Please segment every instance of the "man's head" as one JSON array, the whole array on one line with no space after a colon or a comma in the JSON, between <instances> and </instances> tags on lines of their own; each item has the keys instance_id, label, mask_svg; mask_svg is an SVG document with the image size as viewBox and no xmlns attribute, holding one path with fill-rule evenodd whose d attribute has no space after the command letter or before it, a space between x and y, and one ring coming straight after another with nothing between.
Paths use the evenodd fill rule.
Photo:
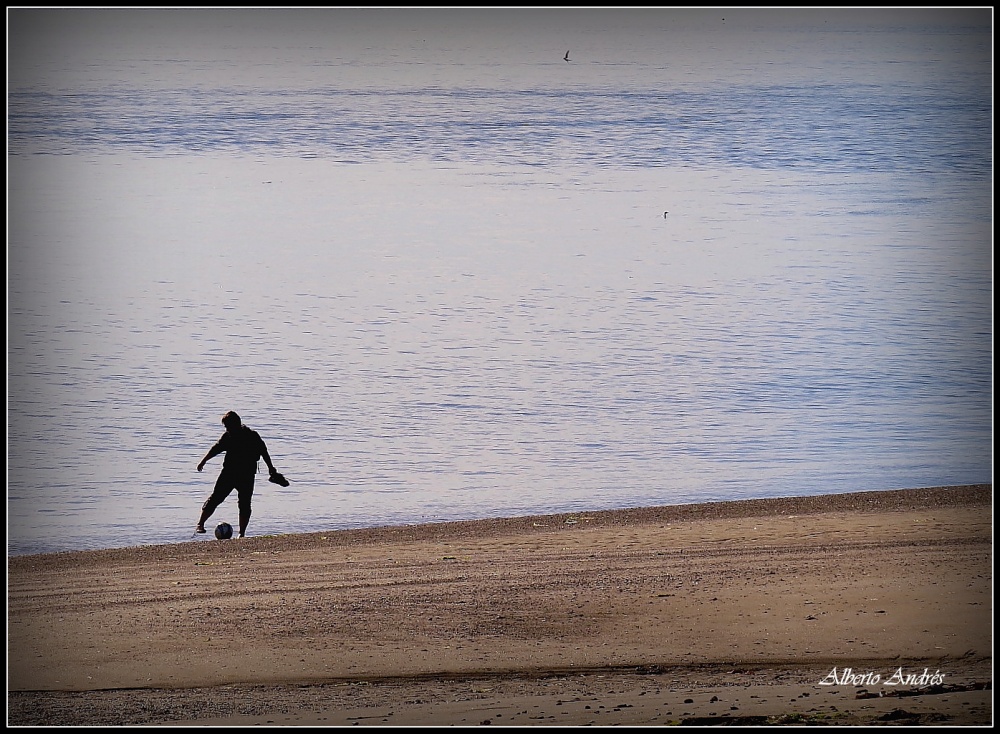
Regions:
<instances>
[{"instance_id":1,"label":"man's head","mask_svg":"<svg viewBox=\"0 0 1000 734\"><path fill-rule=\"evenodd\" d=\"M228 411L222 418L222 422L228 431L234 431L240 428L242 424L240 416L235 411Z\"/></svg>"}]
</instances>

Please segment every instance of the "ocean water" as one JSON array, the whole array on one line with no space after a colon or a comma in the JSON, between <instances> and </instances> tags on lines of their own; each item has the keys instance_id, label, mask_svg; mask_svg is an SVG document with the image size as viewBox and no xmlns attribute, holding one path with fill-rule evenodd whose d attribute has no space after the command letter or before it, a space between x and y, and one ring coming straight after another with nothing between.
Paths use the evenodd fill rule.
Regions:
<instances>
[{"instance_id":1,"label":"ocean water","mask_svg":"<svg viewBox=\"0 0 1000 734\"><path fill-rule=\"evenodd\" d=\"M231 409L262 434L288 489L258 479L250 535L696 502L992 482L992 11L528 10L125 11L8 9L8 555L188 541L222 457L195 471ZM236 523L235 494L209 521Z\"/></svg>"}]
</instances>

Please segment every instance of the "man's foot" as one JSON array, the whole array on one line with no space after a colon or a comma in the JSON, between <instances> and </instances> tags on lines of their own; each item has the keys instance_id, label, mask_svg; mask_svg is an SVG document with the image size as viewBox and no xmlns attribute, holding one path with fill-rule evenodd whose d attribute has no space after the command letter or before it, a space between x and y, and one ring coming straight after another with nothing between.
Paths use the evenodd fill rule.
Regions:
<instances>
[{"instance_id":1,"label":"man's foot","mask_svg":"<svg viewBox=\"0 0 1000 734\"><path fill-rule=\"evenodd\" d=\"M196 527L196 533L202 534L206 533L206 529L204 528L205 527L200 525Z\"/></svg>"},{"instance_id":2,"label":"man's foot","mask_svg":"<svg viewBox=\"0 0 1000 734\"><path fill-rule=\"evenodd\" d=\"M241 532L238 537L240 538L244 538L245 536L245 534Z\"/></svg>"}]
</instances>

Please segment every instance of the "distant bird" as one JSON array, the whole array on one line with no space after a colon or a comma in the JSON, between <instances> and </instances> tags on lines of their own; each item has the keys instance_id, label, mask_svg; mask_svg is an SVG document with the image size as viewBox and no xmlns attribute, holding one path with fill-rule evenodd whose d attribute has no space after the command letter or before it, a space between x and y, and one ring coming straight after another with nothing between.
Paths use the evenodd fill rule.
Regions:
<instances>
[{"instance_id":1,"label":"distant bird","mask_svg":"<svg viewBox=\"0 0 1000 734\"><path fill-rule=\"evenodd\" d=\"M568 49L564 57L564 61L569 62L570 62L569 55L569 51Z\"/></svg>"}]
</instances>

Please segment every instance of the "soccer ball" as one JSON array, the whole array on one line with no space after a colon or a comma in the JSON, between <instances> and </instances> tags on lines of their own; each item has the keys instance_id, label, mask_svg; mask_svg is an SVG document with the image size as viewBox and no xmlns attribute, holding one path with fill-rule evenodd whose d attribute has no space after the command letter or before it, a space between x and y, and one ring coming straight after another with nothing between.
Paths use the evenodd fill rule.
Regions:
<instances>
[{"instance_id":1,"label":"soccer ball","mask_svg":"<svg viewBox=\"0 0 1000 734\"><path fill-rule=\"evenodd\" d=\"M221 522L215 529L215 537L220 540L224 540L232 538L233 533L233 529L231 525L225 522Z\"/></svg>"}]
</instances>

